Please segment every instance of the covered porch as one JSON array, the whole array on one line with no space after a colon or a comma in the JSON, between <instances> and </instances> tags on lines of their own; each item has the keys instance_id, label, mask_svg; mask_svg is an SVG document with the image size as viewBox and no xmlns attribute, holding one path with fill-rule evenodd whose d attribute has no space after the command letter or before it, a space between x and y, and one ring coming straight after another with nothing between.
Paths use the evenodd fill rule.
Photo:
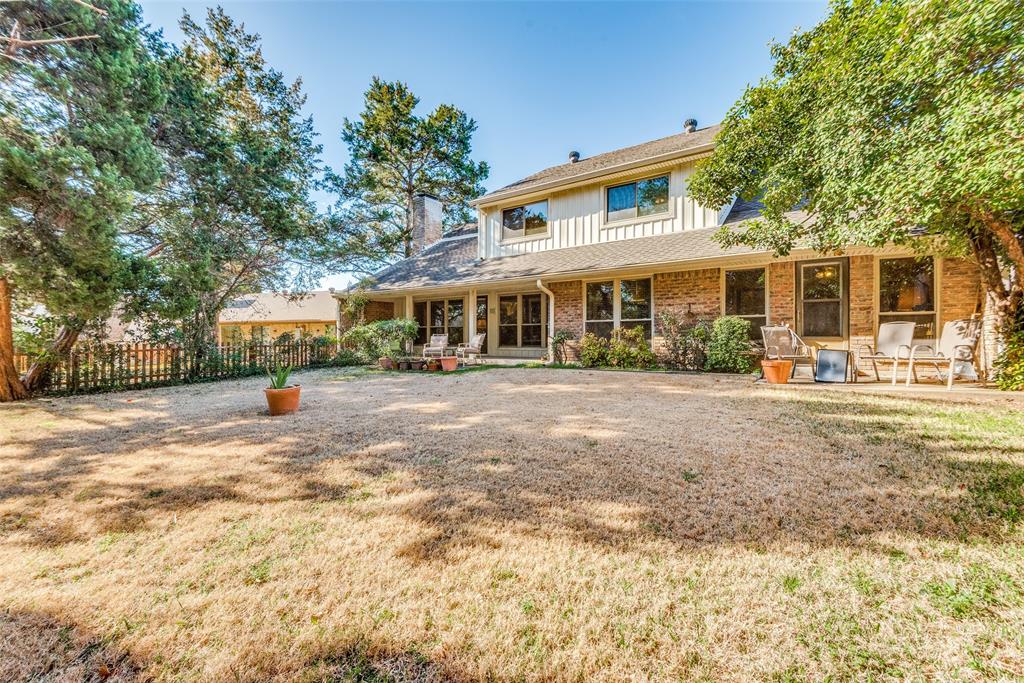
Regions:
<instances>
[{"instance_id":1,"label":"covered porch","mask_svg":"<svg viewBox=\"0 0 1024 683\"><path fill-rule=\"evenodd\" d=\"M471 342L474 335L486 334L482 354L486 362L536 360L546 358L553 325L552 299L550 290L538 282L531 285L517 285L421 290L394 296L373 296L364 314L367 321L398 317L416 319L419 328L413 351L413 355L420 355L424 344L434 335L447 335L449 347Z\"/></svg>"}]
</instances>

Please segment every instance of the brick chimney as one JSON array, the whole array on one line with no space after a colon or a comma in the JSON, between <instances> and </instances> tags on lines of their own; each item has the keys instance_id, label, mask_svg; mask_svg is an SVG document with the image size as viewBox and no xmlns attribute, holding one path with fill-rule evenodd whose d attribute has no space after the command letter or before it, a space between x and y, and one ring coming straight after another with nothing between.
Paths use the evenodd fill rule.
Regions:
<instances>
[{"instance_id":1,"label":"brick chimney","mask_svg":"<svg viewBox=\"0 0 1024 683\"><path fill-rule=\"evenodd\" d=\"M413 256L441 239L443 228L443 204L434 196L424 193L415 195L413 206L413 224L411 237Z\"/></svg>"}]
</instances>

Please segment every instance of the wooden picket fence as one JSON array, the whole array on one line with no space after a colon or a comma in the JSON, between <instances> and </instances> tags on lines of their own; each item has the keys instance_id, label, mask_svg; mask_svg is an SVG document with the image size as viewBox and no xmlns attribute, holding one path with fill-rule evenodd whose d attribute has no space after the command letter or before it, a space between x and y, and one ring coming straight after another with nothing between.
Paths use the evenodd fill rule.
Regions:
<instances>
[{"instance_id":1,"label":"wooden picket fence","mask_svg":"<svg viewBox=\"0 0 1024 683\"><path fill-rule=\"evenodd\" d=\"M190 350L171 345L129 344L94 344L77 346L56 364L43 393L64 395L128 389L241 377L264 373L269 369L284 366L296 368L328 366L336 357L336 349L333 345L314 342L297 341L283 344L249 344L212 346L202 351ZM15 359L20 372L24 372L32 360L23 354Z\"/></svg>"}]
</instances>

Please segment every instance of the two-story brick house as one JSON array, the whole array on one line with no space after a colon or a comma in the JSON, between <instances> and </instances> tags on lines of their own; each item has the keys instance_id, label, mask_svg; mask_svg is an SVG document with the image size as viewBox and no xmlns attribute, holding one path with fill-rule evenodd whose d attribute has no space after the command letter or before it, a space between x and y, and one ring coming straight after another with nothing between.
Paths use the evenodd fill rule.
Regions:
<instances>
[{"instance_id":1,"label":"two-story brick house","mask_svg":"<svg viewBox=\"0 0 1024 683\"><path fill-rule=\"evenodd\" d=\"M739 202L716 211L699 205L687 195L687 181L697 161L711 153L717 126L699 129L689 120L683 133L584 159L572 152L568 162L539 172L473 201L479 222L442 236L440 203L427 196L418 198L414 235L415 255L379 272L370 290L372 317L409 316L421 322L421 341L434 333L448 333L452 344L466 340L473 331L487 332L487 352L495 357L540 358L547 352L548 340L555 330L569 329L578 339L586 331L607 335L615 327L643 326L657 348L659 337L657 315L664 310L706 318L730 313L750 319L754 329L766 322L791 324L805 340L821 347L853 348L871 341L880 321L914 320L921 339L933 339L944 322L981 314L983 297L976 267L967 261L933 256L915 259L907 248L869 248L851 244L840 256L798 249L784 258L744 247L724 249L711 239L718 227L759 217L758 204Z\"/></svg>"}]
</instances>

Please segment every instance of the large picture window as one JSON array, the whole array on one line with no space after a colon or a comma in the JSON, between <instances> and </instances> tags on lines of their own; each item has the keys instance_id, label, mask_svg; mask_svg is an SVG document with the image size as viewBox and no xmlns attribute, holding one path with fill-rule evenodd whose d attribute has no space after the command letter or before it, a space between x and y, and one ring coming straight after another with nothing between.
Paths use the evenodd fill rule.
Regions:
<instances>
[{"instance_id":1,"label":"large picture window","mask_svg":"<svg viewBox=\"0 0 1024 683\"><path fill-rule=\"evenodd\" d=\"M543 299L540 293L534 294L504 295L499 298L499 347L541 347L545 345L543 319Z\"/></svg>"},{"instance_id":2,"label":"large picture window","mask_svg":"<svg viewBox=\"0 0 1024 683\"><path fill-rule=\"evenodd\" d=\"M665 175L606 188L606 221L611 222L631 219L665 213L669 212L669 176Z\"/></svg>"},{"instance_id":3,"label":"large picture window","mask_svg":"<svg viewBox=\"0 0 1024 683\"><path fill-rule=\"evenodd\" d=\"M610 338L613 329L641 327L645 330L645 337L650 341L652 333L653 314L651 278L589 282L586 284L585 301L585 330L601 337Z\"/></svg>"},{"instance_id":4,"label":"large picture window","mask_svg":"<svg viewBox=\"0 0 1024 683\"><path fill-rule=\"evenodd\" d=\"M749 320L751 326L750 333L752 339L761 339L761 327L767 323L766 278L766 268L760 268L738 270L726 270L724 276L724 314L739 317Z\"/></svg>"},{"instance_id":5,"label":"large picture window","mask_svg":"<svg viewBox=\"0 0 1024 683\"><path fill-rule=\"evenodd\" d=\"M503 210L502 215L503 237L508 240L527 236L536 236L548 234L548 204L546 200Z\"/></svg>"},{"instance_id":6,"label":"large picture window","mask_svg":"<svg viewBox=\"0 0 1024 683\"><path fill-rule=\"evenodd\" d=\"M936 330L935 286L934 258L930 257L920 258L910 258L881 259L879 263L879 322L910 321L916 324L914 337L919 339L934 338Z\"/></svg>"},{"instance_id":7,"label":"large picture window","mask_svg":"<svg viewBox=\"0 0 1024 683\"><path fill-rule=\"evenodd\" d=\"M464 341L464 303L462 299L449 299L414 303L414 317L418 324L418 330L416 344L425 344L431 335L448 334L448 343L454 346Z\"/></svg>"},{"instance_id":8,"label":"large picture window","mask_svg":"<svg viewBox=\"0 0 1024 683\"><path fill-rule=\"evenodd\" d=\"M844 310L844 297L843 270L841 262L801 264L801 332L804 337L839 338L843 336Z\"/></svg>"}]
</instances>

